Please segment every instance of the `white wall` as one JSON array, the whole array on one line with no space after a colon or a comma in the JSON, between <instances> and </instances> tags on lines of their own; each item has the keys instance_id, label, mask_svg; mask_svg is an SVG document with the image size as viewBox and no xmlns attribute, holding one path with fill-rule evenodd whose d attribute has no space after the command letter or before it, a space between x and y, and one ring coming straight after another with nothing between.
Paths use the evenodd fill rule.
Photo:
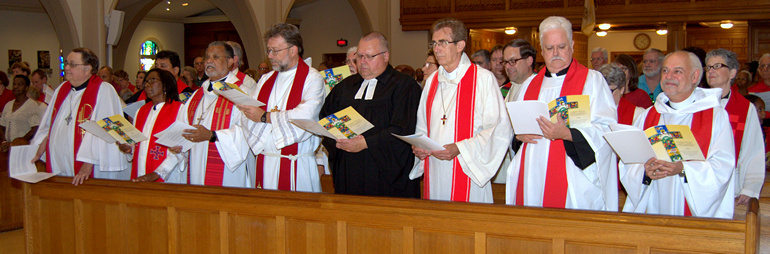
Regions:
<instances>
[{"instance_id":1,"label":"white wall","mask_svg":"<svg viewBox=\"0 0 770 254\"><path fill-rule=\"evenodd\" d=\"M348 48L357 45L359 40L363 36L360 25L355 13L347 0L322 0L295 8L291 11L288 17L294 19L301 19L300 28L300 32L303 39L304 51L304 58L311 57L313 60L312 67L317 68L321 62L323 53L346 53ZM336 46L336 40L342 38L348 41L348 47L340 47Z\"/></svg>"},{"instance_id":2,"label":"white wall","mask_svg":"<svg viewBox=\"0 0 770 254\"><path fill-rule=\"evenodd\" d=\"M22 50L22 61L28 62L32 71L38 68L37 51L49 51L50 55L50 61L52 72L49 76L48 84L54 87L58 86L61 82L60 75L59 54L60 46L51 22L46 13L8 11L0 10L0 30L0 69L9 75L9 81L12 82L12 78L8 72L9 65L8 60L8 49Z\"/></svg>"},{"instance_id":3,"label":"white wall","mask_svg":"<svg viewBox=\"0 0 770 254\"><path fill-rule=\"evenodd\" d=\"M594 34L589 37L587 46L588 50L587 54L590 58L591 51L596 47L602 47L608 50L609 55L611 56L612 52L623 52L634 51L643 52L634 47L633 42L635 36L640 33L646 33L651 39L650 48L656 48L665 52L667 48L667 35L658 35L653 31L620 31L616 32L610 31L605 37L599 37ZM613 59L609 59L610 63Z\"/></svg>"},{"instance_id":4,"label":"white wall","mask_svg":"<svg viewBox=\"0 0 770 254\"><path fill-rule=\"evenodd\" d=\"M152 21L142 21L137 27L133 35L123 34L120 36L132 36L124 64L124 69L129 75L129 79L132 84L135 82L136 73L140 70L139 55L142 43L149 39L153 40L159 44L159 50L170 50L178 53L182 64L184 64L184 25L181 23L176 23Z\"/></svg>"},{"instance_id":5,"label":"white wall","mask_svg":"<svg viewBox=\"0 0 770 254\"><path fill-rule=\"evenodd\" d=\"M421 68L425 61L428 48L428 31L402 31L399 19L400 19L400 1L391 0L391 16L390 20L391 26L391 38L389 38L391 45L391 63L394 67L402 64L406 64L416 69Z\"/></svg>"}]
</instances>

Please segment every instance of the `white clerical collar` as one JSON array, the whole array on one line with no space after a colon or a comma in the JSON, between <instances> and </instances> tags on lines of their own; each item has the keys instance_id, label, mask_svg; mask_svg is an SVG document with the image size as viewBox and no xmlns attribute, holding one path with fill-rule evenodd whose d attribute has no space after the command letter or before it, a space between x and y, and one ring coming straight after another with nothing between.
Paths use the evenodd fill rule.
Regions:
<instances>
[{"instance_id":1,"label":"white clerical collar","mask_svg":"<svg viewBox=\"0 0 770 254\"><path fill-rule=\"evenodd\" d=\"M371 100L373 96L377 84L377 80L378 79L374 78L372 79L368 79L363 81L357 93L356 94L354 99L362 99L362 97L366 100ZM365 98L364 95L364 91L366 91Z\"/></svg>"},{"instance_id":2,"label":"white clerical collar","mask_svg":"<svg viewBox=\"0 0 770 254\"><path fill-rule=\"evenodd\" d=\"M675 102L669 101L668 103L670 107L676 110L676 109L680 109L685 107L695 102L695 91L693 91L690 96L686 99L680 102Z\"/></svg>"}]
</instances>

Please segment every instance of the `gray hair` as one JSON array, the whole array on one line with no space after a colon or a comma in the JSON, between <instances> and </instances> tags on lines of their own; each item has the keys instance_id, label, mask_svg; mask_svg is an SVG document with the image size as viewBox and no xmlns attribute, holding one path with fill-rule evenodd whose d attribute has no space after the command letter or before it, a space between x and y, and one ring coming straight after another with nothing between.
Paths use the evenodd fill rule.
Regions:
<instances>
[{"instance_id":1,"label":"gray hair","mask_svg":"<svg viewBox=\"0 0 770 254\"><path fill-rule=\"evenodd\" d=\"M597 52L601 52L604 59L607 60L608 60L608 51L605 49L601 47L597 47L592 50L591 54L593 54Z\"/></svg>"},{"instance_id":2,"label":"gray hair","mask_svg":"<svg viewBox=\"0 0 770 254\"><path fill-rule=\"evenodd\" d=\"M608 85L614 85L619 88L626 85L626 78L625 74L621 68L616 64L607 64L602 66L598 71L603 75Z\"/></svg>"},{"instance_id":3,"label":"gray hair","mask_svg":"<svg viewBox=\"0 0 770 254\"><path fill-rule=\"evenodd\" d=\"M210 43L209 43L208 47L221 46L223 46L225 49L226 56L232 58L234 55L234 51L233 47L223 41L214 41Z\"/></svg>"},{"instance_id":4,"label":"gray hair","mask_svg":"<svg viewBox=\"0 0 770 254\"><path fill-rule=\"evenodd\" d=\"M490 56L491 58L491 53L488 51L484 49L481 49L472 54L471 58L474 58L479 56L483 57L485 63L489 63L491 61Z\"/></svg>"},{"instance_id":5,"label":"gray hair","mask_svg":"<svg viewBox=\"0 0 770 254\"><path fill-rule=\"evenodd\" d=\"M700 61L698 57L698 56L691 52L681 50L677 50L677 51L670 53L664 57L667 59L671 56L678 53L682 53L687 55L689 59L690 64L693 70L691 71L696 72L698 72L698 76L697 80L699 80L693 85L697 86L700 82L700 80L702 80L704 72L702 67L700 66L703 66Z\"/></svg>"},{"instance_id":6,"label":"gray hair","mask_svg":"<svg viewBox=\"0 0 770 254\"><path fill-rule=\"evenodd\" d=\"M770 53L766 53L764 54L759 58L758 62L760 62L765 58L770 58Z\"/></svg>"},{"instance_id":7,"label":"gray hair","mask_svg":"<svg viewBox=\"0 0 770 254\"><path fill-rule=\"evenodd\" d=\"M374 31L367 34L362 37L361 40L362 41L376 40L379 42L380 50L383 51L389 51L389 42L382 33Z\"/></svg>"},{"instance_id":8,"label":"gray hair","mask_svg":"<svg viewBox=\"0 0 770 254\"><path fill-rule=\"evenodd\" d=\"M279 36L283 38L290 46L296 46L298 49L298 54L301 59L304 52L303 41L299 29L295 25L287 23L277 23L270 27L264 36L265 45L269 39Z\"/></svg>"},{"instance_id":9,"label":"gray hair","mask_svg":"<svg viewBox=\"0 0 770 254\"><path fill-rule=\"evenodd\" d=\"M731 70L738 70L740 67L739 61L738 63L736 52L735 54L734 52L721 48L713 50L712 50L707 53L706 58L706 63L712 57L717 56L722 57L726 62L727 67ZM731 85L735 81L735 77L729 81ZM705 68L704 71L705 73Z\"/></svg>"},{"instance_id":10,"label":"gray hair","mask_svg":"<svg viewBox=\"0 0 770 254\"><path fill-rule=\"evenodd\" d=\"M351 47L347 50L346 56L347 55L348 55L352 53L355 54L357 51L357 46L353 46Z\"/></svg>"},{"instance_id":11,"label":"gray hair","mask_svg":"<svg viewBox=\"0 0 770 254\"><path fill-rule=\"evenodd\" d=\"M243 51L241 46L239 43L232 41L228 41L224 42L226 43L232 47L234 55L238 57L238 67L242 66L243 64Z\"/></svg>"},{"instance_id":12,"label":"gray hair","mask_svg":"<svg viewBox=\"0 0 770 254\"><path fill-rule=\"evenodd\" d=\"M566 34L570 43L572 40L572 25L570 21L563 17L559 16L550 16L542 21L539 27L539 35L541 47L542 47L543 35L548 31L555 29L562 29Z\"/></svg>"},{"instance_id":13,"label":"gray hair","mask_svg":"<svg viewBox=\"0 0 770 254\"><path fill-rule=\"evenodd\" d=\"M644 54L653 53L653 52L658 54L658 60L659 64L662 63L666 55L660 50L656 48L651 48L647 50L646 50Z\"/></svg>"},{"instance_id":14,"label":"gray hair","mask_svg":"<svg viewBox=\"0 0 770 254\"><path fill-rule=\"evenodd\" d=\"M748 80L747 82L751 83L753 79L752 80L753 76L752 73L747 70L741 70L736 76L736 77L742 73L744 73L748 76Z\"/></svg>"},{"instance_id":15,"label":"gray hair","mask_svg":"<svg viewBox=\"0 0 770 254\"><path fill-rule=\"evenodd\" d=\"M442 18L433 23L430 33L432 36L435 32L444 28L450 28L451 32L451 39L456 42L463 41L467 41L468 37L467 30L463 22L457 19L453 18Z\"/></svg>"}]
</instances>

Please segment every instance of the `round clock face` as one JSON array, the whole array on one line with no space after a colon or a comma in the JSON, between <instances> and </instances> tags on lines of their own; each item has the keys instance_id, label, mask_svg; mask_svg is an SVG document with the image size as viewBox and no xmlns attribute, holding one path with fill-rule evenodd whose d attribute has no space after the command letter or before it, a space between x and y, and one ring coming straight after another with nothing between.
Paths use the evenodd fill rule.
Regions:
<instances>
[{"instance_id":1,"label":"round clock face","mask_svg":"<svg viewBox=\"0 0 770 254\"><path fill-rule=\"evenodd\" d=\"M634 38L634 46L639 50L644 50L650 47L651 42L651 38L647 34L641 33L637 34Z\"/></svg>"}]
</instances>

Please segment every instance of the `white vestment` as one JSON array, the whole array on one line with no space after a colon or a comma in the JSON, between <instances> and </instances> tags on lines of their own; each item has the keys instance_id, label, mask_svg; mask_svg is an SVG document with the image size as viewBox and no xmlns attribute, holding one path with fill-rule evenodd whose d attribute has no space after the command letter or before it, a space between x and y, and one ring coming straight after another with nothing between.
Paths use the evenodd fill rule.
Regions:
<instances>
[{"instance_id":1,"label":"white vestment","mask_svg":"<svg viewBox=\"0 0 770 254\"><path fill-rule=\"evenodd\" d=\"M75 174L73 167L75 159L79 161L94 164L93 173L95 178L122 180L128 180L130 176L130 163L119 149L116 144L107 142L87 132L83 136L77 158L74 158L74 143L74 137L78 108L82 97L87 87L77 91L73 89L63 101L57 113L55 121L51 124L54 105L47 108L40 122L37 133L31 143L33 145L40 145L48 135L50 130L49 142L51 153L51 164L53 172L61 171L58 175L71 177ZM93 106L93 112L87 120L97 121L118 114L122 115L121 100L110 83L102 82L97 95L96 101ZM54 93L51 104L55 103L59 90L64 86L60 85ZM66 118L72 116L70 123L67 123ZM44 154L41 158L45 160L46 156Z\"/></svg>"},{"instance_id":2,"label":"white vestment","mask_svg":"<svg viewBox=\"0 0 770 254\"><path fill-rule=\"evenodd\" d=\"M225 165L222 186L235 187L253 187L252 183L247 174L246 160L249 153L248 145L243 137L243 129L239 126L243 113L234 106L231 111L229 128L216 130L217 140L215 144L218 152ZM219 96L213 92L207 90L211 83L208 79L201 84L202 89L195 92L196 93L203 92L203 96L194 111L192 123L189 123L188 114L189 101L180 108L177 121L193 125L200 124L211 131L214 112L218 110L215 105ZM208 155L209 141L196 142L189 152L189 183L197 185L204 185ZM170 172L179 162L179 156L168 156L161 166L165 172ZM234 73L232 71L225 81L229 83ZM194 93L190 98L196 97Z\"/></svg>"},{"instance_id":3,"label":"white vestment","mask_svg":"<svg viewBox=\"0 0 770 254\"><path fill-rule=\"evenodd\" d=\"M187 172L183 172L186 165L186 158L183 157L183 154L176 154L166 150L167 154L166 157L176 156L179 163L173 167L165 168L159 165L154 172L155 172L167 183L187 184ZM151 139L153 135L152 131L161 110L165 106L165 102L161 102L150 109L145 121L144 126L135 126L139 129L142 129L142 133L147 137ZM132 162L137 164L137 176L141 176L147 174L146 166L149 156L145 156L150 148L149 145L149 140L140 142L134 152L140 155L137 157L138 161ZM136 117L134 120L134 125L136 125Z\"/></svg>"},{"instance_id":4,"label":"white vestment","mask_svg":"<svg viewBox=\"0 0 770 254\"><path fill-rule=\"evenodd\" d=\"M286 110L286 106L293 83L297 68L293 69L278 73L271 93L269 102L266 106L268 111L277 108L279 112L269 112L271 123L253 122L246 117L242 118L242 125L248 128L244 133L248 143L254 153L264 155L263 167L255 170L262 170L263 178L262 186L254 186L266 189L278 189L278 184L280 171L281 149L292 144L298 144L295 165L296 172L291 181L292 190L311 192L321 192L320 178L315 157L315 152L320 143L320 138L292 124L287 120L294 119L308 119L317 120L324 99L323 80L319 72L310 67L303 87L301 101L296 107L290 110ZM257 98L262 88L275 71L273 71L262 76L252 97ZM248 168L251 173L252 168Z\"/></svg>"},{"instance_id":5,"label":"white vestment","mask_svg":"<svg viewBox=\"0 0 770 254\"><path fill-rule=\"evenodd\" d=\"M765 180L765 146L764 139L756 108L753 103L749 103L749 109L747 113L745 126L744 124L743 135L739 151L737 164L735 173L733 177L734 178L735 198L742 194L751 197L758 198ZM720 100L720 106L725 107L729 99L725 98ZM731 92L728 96L740 96L742 95Z\"/></svg>"},{"instance_id":6,"label":"white vestment","mask_svg":"<svg viewBox=\"0 0 770 254\"><path fill-rule=\"evenodd\" d=\"M418 108L417 117L416 133L428 135L427 121L430 121L430 138L442 145L455 143L460 153L457 157L464 173L471 179L469 201L474 202L492 203L493 199L490 181L495 175L510 145L512 134L511 126L500 90L493 74L485 69L477 67L475 105L464 105L474 108L473 131L472 137L464 140L454 141L455 132L456 110L458 84L469 69L472 63L464 53L458 66L452 73L447 73L443 66L426 80ZM429 186L429 197L422 197L434 200L450 200L453 192L453 160L444 161L431 156L427 158L430 166L426 186ZM438 88L432 106L430 119L426 119L426 108L428 96L432 83L438 77ZM419 159L409 176L412 180L424 175L424 161ZM441 117L446 112L446 123L442 124Z\"/></svg>"},{"instance_id":7,"label":"white vestment","mask_svg":"<svg viewBox=\"0 0 770 254\"><path fill-rule=\"evenodd\" d=\"M565 152L565 166L568 185L565 204L564 208L614 211L618 209L616 164L612 158L612 150L602 136L608 130L610 125L617 123L616 106L610 91L603 76L599 72L589 69L582 94L589 96L591 120L592 126L587 128L571 128L580 132L594 153L595 162L583 169L579 168ZM508 171L508 178L506 188L506 203L510 205L516 204L517 191L520 169L524 167L523 205L530 206L542 207L547 173L553 166L547 165L551 141L544 138L536 140L537 144L530 143L522 145L519 151L514 157ZM559 76L546 74L543 80L538 100L547 103L559 97L566 75ZM530 82L522 87L514 101L523 100L527 90L532 83ZM524 162L522 166L522 149L526 149ZM569 68L577 68L575 65Z\"/></svg>"},{"instance_id":8,"label":"white vestment","mask_svg":"<svg viewBox=\"0 0 770 254\"><path fill-rule=\"evenodd\" d=\"M508 151L505 156L498 172L493 179L493 183L501 184L505 184L507 180L507 174L510 163L515 155L516 153L513 149L513 147L509 146ZM505 103L514 101L522 86L530 83L537 74L533 73L521 84L515 83L514 81L510 81L512 86L505 98ZM506 107L506 114L507 112L507 105Z\"/></svg>"},{"instance_id":9,"label":"white vestment","mask_svg":"<svg viewBox=\"0 0 770 254\"><path fill-rule=\"evenodd\" d=\"M706 161L683 161L685 177L677 175L651 181L649 185L643 183L645 173L644 164L626 164L620 163L620 178L628 194L623 211L630 212L672 215L684 215L684 203L686 198L693 216L731 219L733 215L734 194L732 177L734 173L735 160L733 138L728 115L720 104L721 89L708 89L696 88L687 100L677 103L666 104L671 100L662 92L653 106L661 114L658 125L683 125L692 126L693 114L713 107L713 117L711 129L711 137L707 154ZM651 109L647 109L634 123L635 127L644 128L645 120Z\"/></svg>"}]
</instances>

